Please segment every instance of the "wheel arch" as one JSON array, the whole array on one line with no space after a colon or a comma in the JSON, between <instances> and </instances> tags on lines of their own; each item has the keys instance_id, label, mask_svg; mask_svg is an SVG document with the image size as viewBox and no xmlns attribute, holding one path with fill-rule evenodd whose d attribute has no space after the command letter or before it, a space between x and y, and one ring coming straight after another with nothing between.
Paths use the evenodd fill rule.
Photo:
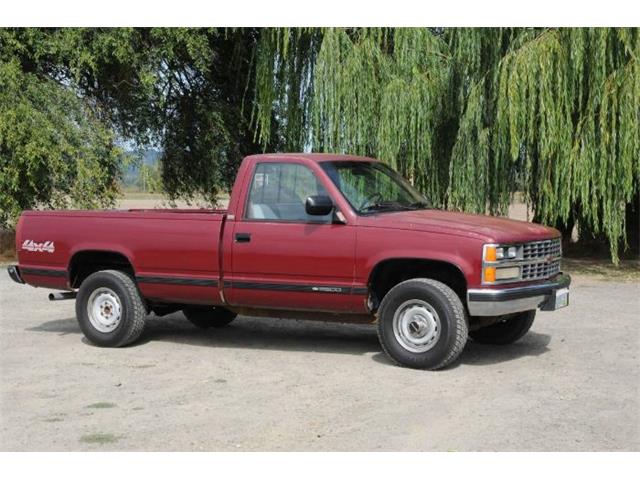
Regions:
<instances>
[{"instance_id":1,"label":"wheel arch","mask_svg":"<svg viewBox=\"0 0 640 480\"><path fill-rule=\"evenodd\" d=\"M84 249L74 252L69 261L67 268L69 283L70 288L79 288L80 284L91 274L101 270L118 270L126 273L135 279L135 270L132 262L128 255L122 252L114 250L96 249Z\"/></svg>"},{"instance_id":2,"label":"wheel arch","mask_svg":"<svg viewBox=\"0 0 640 480\"><path fill-rule=\"evenodd\" d=\"M428 278L442 282L451 288L460 298L462 302L466 305L467 280L463 270L457 263L447 260L418 257L393 257L380 260L370 271L367 283L370 295L370 306L373 311L377 310L380 303L388 291L396 285L406 280L414 278Z\"/></svg>"}]
</instances>

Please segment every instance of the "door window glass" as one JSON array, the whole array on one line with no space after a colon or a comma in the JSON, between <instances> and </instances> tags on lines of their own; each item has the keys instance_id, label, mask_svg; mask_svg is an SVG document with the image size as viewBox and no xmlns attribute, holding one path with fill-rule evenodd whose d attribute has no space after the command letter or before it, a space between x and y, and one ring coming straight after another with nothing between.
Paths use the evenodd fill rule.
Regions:
<instances>
[{"instance_id":1,"label":"door window glass","mask_svg":"<svg viewBox=\"0 0 640 480\"><path fill-rule=\"evenodd\" d=\"M327 195L326 191L310 169L303 165L292 163L259 163L254 173L248 199L245 217L249 219L262 220L313 222L321 222L325 223L331 220L332 214L324 216L316 216L308 215L305 210L305 204L307 197L315 195Z\"/></svg>"}]
</instances>

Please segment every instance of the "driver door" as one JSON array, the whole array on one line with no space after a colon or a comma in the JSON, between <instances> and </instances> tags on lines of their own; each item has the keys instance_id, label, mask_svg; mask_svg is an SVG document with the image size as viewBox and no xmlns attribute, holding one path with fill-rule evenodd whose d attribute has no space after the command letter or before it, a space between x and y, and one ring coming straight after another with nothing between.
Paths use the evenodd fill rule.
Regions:
<instances>
[{"instance_id":1,"label":"driver door","mask_svg":"<svg viewBox=\"0 0 640 480\"><path fill-rule=\"evenodd\" d=\"M333 222L334 215L310 216L304 211L306 198L313 195L328 195L326 188L310 167L302 163L267 161L255 164L242 216L234 222L232 245L232 277L225 276L225 291L231 305L299 310L317 310L341 312L356 311L358 301L353 293L355 245L355 228L347 224Z\"/></svg>"}]
</instances>

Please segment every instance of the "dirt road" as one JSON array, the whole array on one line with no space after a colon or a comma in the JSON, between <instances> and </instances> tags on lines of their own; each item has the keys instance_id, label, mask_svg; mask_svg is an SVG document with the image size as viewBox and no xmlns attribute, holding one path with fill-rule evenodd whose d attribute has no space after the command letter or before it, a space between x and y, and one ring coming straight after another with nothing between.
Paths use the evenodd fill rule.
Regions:
<instances>
[{"instance_id":1,"label":"dirt road","mask_svg":"<svg viewBox=\"0 0 640 480\"><path fill-rule=\"evenodd\" d=\"M0 275L0 450L470 450L638 450L640 446L640 286L636 283L601 282L587 277L575 278L570 307L556 313L539 313L531 333L516 344L501 348L484 346L469 342L459 362L442 372L423 372L392 366L381 352L373 327L295 321L239 318L226 329L203 332L191 326L181 314L150 319L140 342L126 349L100 349L86 343L75 321L73 301L48 302L46 290L17 285L2 271Z\"/></svg>"}]
</instances>

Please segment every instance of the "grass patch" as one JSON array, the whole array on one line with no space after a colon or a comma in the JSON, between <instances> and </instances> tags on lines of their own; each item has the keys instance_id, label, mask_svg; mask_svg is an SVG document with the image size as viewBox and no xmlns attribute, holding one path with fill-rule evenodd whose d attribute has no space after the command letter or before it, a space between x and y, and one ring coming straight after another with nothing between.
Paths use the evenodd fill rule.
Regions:
<instances>
[{"instance_id":1,"label":"grass patch","mask_svg":"<svg viewBox=\"0 0 640 480\"><path fill-rule=\"evenodd\" d=\"M118 441L118 437L112 434L106 433L98 433L92 434L84 435L80 437L80 442L84 443L93 444L99 444L101 445L109 443L114 443Z\"/></svg>"},{"instance_id":2,"label":"grass patch","mask_svg":"<svg viewBox=\"0 0 640 480\"><path fill-rule=\"evenodd\" d=\"M85 408L100 409L113 408L117 406L116 404L109 402L96 402L98 403L91 404L86 406Z\"/></svg>"}]
</instances>

